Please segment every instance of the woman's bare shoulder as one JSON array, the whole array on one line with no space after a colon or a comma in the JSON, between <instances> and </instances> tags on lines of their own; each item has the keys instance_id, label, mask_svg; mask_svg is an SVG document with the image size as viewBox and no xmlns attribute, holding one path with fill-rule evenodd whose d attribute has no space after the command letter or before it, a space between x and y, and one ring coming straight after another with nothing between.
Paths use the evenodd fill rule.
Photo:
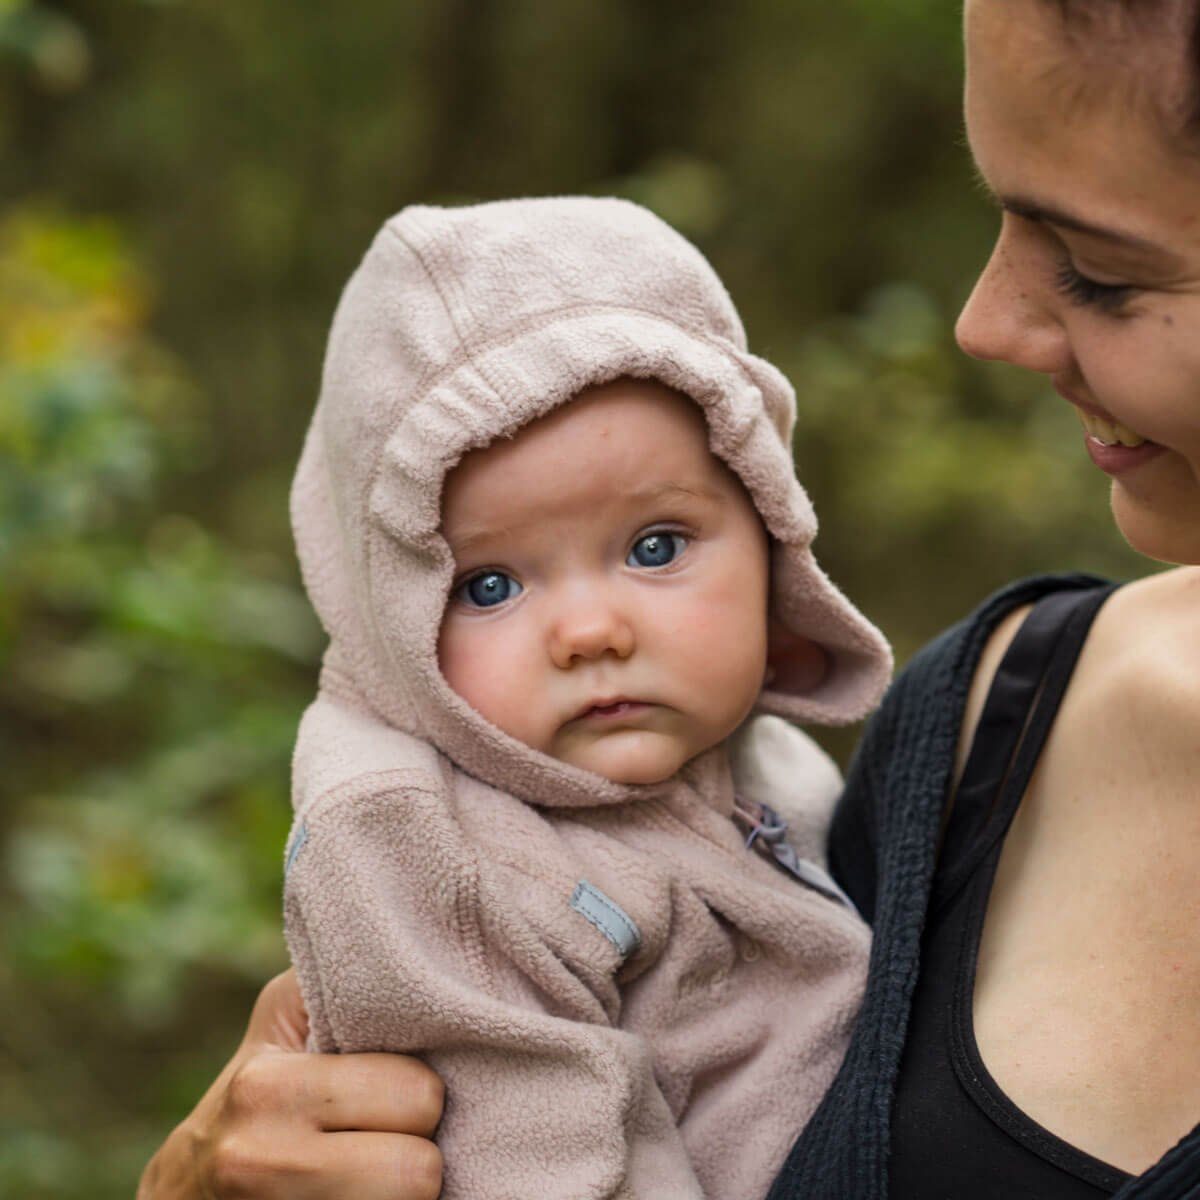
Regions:
<instances>
[{"instance_id":1,"label":"woman's bare shoulder","mask_svg":"<svg viewBox=\"0 0 1200 1200\"><path fill-rule=\"evenodd\" d=\"M1118 726L1129 720L1128 733L1136 729L1145 737L1170 744L1185 730L1190 741L1200 715L1200 627L1200 568L1173 569L1133 582L1115 592L1097 618L1078 671L1080 685L1074 708L1080 718Z\"/></svg>"},{"instance_id":2,"label":"woman's bare shoulder","mask_svg":"<svg viewBox=\"0 0 1200 1200\"><path fill-rule=\"evenodd\" d=\"M1087 709L1108 711L1169 705L1194 719L1200 712L1200 674L1194 667L1200 660L1200 568L1175 568L1132 582L1115 591L1096 618L1077 672L1086 679ZM1007 614L993 631L980 657L969 690L957 750L955 779L960 778L995 671L1032 606L1026 603Z\"/></svg>"},{"instance_id":3,"label":"woman's bare shoulder","mask_svg":"<svg viewBox=\"0 0 1200 1200\"><path fill-rule=\"evenodd\" d=\"M1069 703L1060 715L1060 724L1094 723L1110 729L1123 726L1141 731L1144 740L1153 728L1155 741L1170 755L1178 748L1180 730L1193 729L1200 718L1200 674L1194 667L1200 660L1200 568L1175 568L1132 582L1117 590L1101 609L1081 658ZM1024 604L1007 613L989 636L972 676L957 745L953 784L947 799L943 823L949 817L957 784L962 775L989 690L1002 659L1033 605Z\"/></svg>"},{"instance_id":4,"label":"woman's bare shoulder","mask_svg":"<svg viewBox=\"0 0 1200 1200\"><path fill-rule=\"evenodd\" d=\"M1151 647L1165 636L1188 638L1190 645L1200 638L1200 567L1178 567L1144 577L1120 588L1102 610L1096 621L1097 641L1110 642L1112 651L1127 647L1143 650Z\"/></svg>"}]
</instances>

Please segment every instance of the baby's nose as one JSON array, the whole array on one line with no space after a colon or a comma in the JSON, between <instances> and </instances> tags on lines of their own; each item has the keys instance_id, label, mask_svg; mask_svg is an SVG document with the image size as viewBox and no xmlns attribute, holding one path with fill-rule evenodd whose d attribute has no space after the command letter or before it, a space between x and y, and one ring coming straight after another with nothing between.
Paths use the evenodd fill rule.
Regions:
<instances>
[{"instance_id":1,"label":"baby's nose","mask_svg":"<svg viewBox=\"0 0 1200 1200\"><path fill-rule=\"evenodd\" d=\"M628 658L634 650L635 638L632 624L612 606L590 605L586 609L568 613L555 623L550 635L550 653L555 665L563 669L569 668L576 660L593 660L610 653L618 658Z\"/></svg>"}]
</instances>

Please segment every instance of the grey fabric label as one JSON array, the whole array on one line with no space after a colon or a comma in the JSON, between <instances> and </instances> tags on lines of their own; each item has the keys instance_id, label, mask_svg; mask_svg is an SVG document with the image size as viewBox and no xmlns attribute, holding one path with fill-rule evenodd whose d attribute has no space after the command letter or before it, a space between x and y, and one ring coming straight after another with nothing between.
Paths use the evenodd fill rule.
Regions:
<instances>
[{"instance_id":1,"label":"grey fabric label","mask_svg":"<svg viewBox=\"0 0 1200 1200\"><path fill-rule=\"evenodd\" d=\"M285 867L285 878L290 871L295 861L308 839L308 832L305 824L301 823L286 854Z\"/></svg>"},{"instance_id":2,"label":"grey fabric label","mask_svg":"<svg viewBox=\"0 0 1200 1200\"><path fill-rule=\"evenodd\" d=\"M622 956L627 957L641 945L641 934L633 920L617 904L588 882L582 881L577 885L569 905L583 916L616 946Z\"/></svg>"}]
</instances>

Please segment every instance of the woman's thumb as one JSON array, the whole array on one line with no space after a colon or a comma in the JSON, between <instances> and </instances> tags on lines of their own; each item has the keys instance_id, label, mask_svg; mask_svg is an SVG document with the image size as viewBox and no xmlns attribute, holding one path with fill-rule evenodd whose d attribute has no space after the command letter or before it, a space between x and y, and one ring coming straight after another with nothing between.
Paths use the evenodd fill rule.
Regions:
<instances>
[{"instance_id":1,"label":"woman's thumb","mask_svg":"<svg viewBox=\"0 0 1200 1200\"><path fill-rule=\"evenodd\" d=\"M305 1051L309 1025L308 1016L302 1000L294 969L289 969L270 980L262 989L257 999L247 1028L244 1045L253 1044L298 1052Z\"/></svg>"}]
</instances>

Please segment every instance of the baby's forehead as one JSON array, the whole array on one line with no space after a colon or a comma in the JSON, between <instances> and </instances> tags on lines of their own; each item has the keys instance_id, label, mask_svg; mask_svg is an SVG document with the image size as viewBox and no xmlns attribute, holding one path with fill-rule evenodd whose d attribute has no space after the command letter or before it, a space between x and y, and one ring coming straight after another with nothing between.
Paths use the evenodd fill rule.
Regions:
<instances>
[{"instance_id":1,"label":"baby's forehead","mask_svg":"<svg viewBox=\"0 0 1200 1200\"><path fill-rule=\"evenodd\" d=\"M701 406L680 393L652 381L620 380L608 385L586 389L545 415L521 427L516 432L467 453L447 474L447 488L463 479L524 474L537 479L561 470L564 464L573 463L583 468L604 459L623 475L642 473L659 474L670 466L701 474L724 469L709 447L708 428Z\"/></svg>"},{"instance_id":2,"label":"baby's forehead","mask_svg":"<svg viewBox=\"0 0 1200 1200\"><path fill-rule=\"evenodd\" d=\"M720 503L741 487L734 475L710 449L707 423L699 404L657 382L622 380L586 390L545 416L521 428L515 435L470 452L448 473L443 491L443 529L452 532L465 521L478 525L483 517L496 524L504 513L515 519L533 519L539 511L580 510L662 500Z\"/></svg>"}]
</instances>

